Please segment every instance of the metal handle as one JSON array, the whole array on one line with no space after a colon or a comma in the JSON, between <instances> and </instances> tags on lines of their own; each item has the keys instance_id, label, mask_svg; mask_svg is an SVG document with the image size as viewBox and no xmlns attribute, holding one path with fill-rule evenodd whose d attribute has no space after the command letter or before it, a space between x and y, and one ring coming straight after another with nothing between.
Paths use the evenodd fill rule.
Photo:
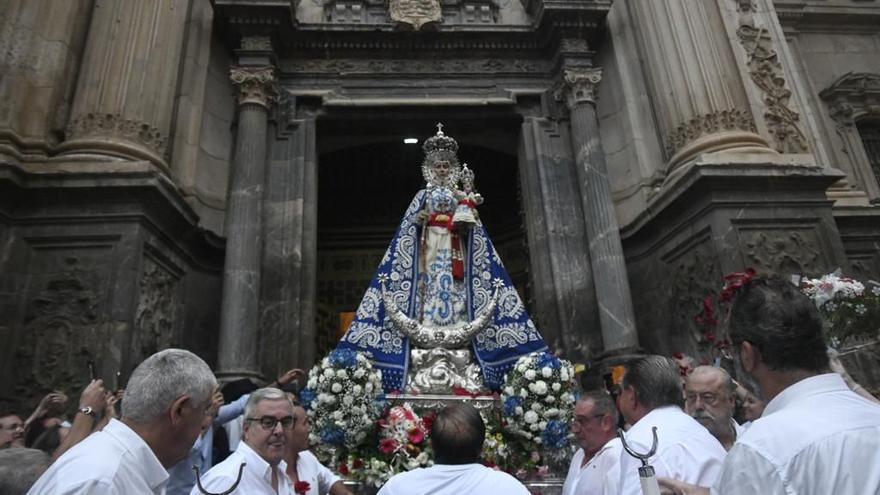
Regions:
<instances>
[{"instance_id":1,"label":"metal handle","mask_svg":"<svg viewBox=\"0 0 880 495\"><path fill-rule=\"evenodd\" d=\"M653 440L652 441L652 445L649 452L643 454L636 452L627 444L624 431L621 429L616 430L619 437L626 452L631 456L640 460L643 467L649 467L648 459L653 456L656 452L658 445L657 427L655 425L652 429Z\"/></svg>"},{"instance_id":2,"label":"metal handle","mask_svg":"<svg viewBox=\"0 0 880 495\"><path fill-rule=\"evenodd\" d=\"M243 461L240 465L238 472L237 477L235 481L230 488L222 492L216 493L207 491L202 485L200 479L200 471L198 467L194 465L192 469L195 473L196 479L196 485L199 491L204 495L229 495L236 489L240 482L243 474L243 470L246 465Z\"/></svg>"}]
</instances>

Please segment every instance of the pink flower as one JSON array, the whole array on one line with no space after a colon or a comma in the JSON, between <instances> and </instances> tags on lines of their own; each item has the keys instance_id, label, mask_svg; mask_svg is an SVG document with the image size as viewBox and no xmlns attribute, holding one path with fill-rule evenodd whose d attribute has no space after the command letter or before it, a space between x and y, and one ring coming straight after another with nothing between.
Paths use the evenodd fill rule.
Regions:
<instances>
[{"instance_id":1,"label":"pink flower","mask_svg":"<svg viewBox=\"0 0 880 495\"><path fill-rule=\"evenodd\" d=\"M418 428L414 428L408 431L408 438L410 442L414 444L418 444L423 441L425 436L423 431Z\"/></svg>"}]
</instances>

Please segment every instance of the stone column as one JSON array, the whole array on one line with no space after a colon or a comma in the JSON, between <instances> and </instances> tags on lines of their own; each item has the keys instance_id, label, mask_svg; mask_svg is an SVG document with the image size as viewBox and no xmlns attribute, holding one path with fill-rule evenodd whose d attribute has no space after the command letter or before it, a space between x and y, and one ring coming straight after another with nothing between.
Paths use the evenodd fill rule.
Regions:
<instances>
[{"instance_id":1,"label":"stone column","mask_svg":"<svg viewBox=\"0 0 880 495\"><path fill-rule=\"evenodd\" d=\"M266 152L268 107L274 99L275 76L273 66L258 67L236 67L231 70L231 79L239 88L238 102L239 112L235 154L227 204L226 229L227 240L224 273L220 336L218 356L218 375L226 380L244 377L260 377L258 365L260 275L261 255L263 242L262 213L263 190L266 167Z\"/></svg>"},{"instance_id":2,"label":"stone column","mask_svg":"<svg viewBox=\"0 0 880 495\"><path fill-rule=\"evenodd\" d=\"M62 155L147 160L167 170L170 125L173 115L183 41L190 0L132 2L120 0L96 0L94 7L65 141L57 149Z\"/></svg>"},{"instance_id":3,"label":"stone column","mask_svg":"<svg viewBox=\"0 0 880 495\"><path fill-rule=\"evenodd\" d=\"M601 68L566 70L564 74L564 96L570 113L571 129L571 138L584 212L590 259L597 298L604 350L615 353L634 349L638 343L631 297L624 256L609 183L604 153L601 146L595 103L595 93L601 78Z\"/></svg>"},{"instance_id":4,"label":"stone column","mask_svg":"<svg viewBox=\"0 0 880 495\"><path fill-rule=\"evenodd\" d=\"M681 165L704 153L725 150L755 151L773 153L766 139L759 135L750 107L741 72L725 30L725 25L717 4L710 1L674 0L632 0L627 3L634 29L640 39L640 55L648 81L648 88L665 153L667 172L671 172Z\"/></svg>"}]
</instances>

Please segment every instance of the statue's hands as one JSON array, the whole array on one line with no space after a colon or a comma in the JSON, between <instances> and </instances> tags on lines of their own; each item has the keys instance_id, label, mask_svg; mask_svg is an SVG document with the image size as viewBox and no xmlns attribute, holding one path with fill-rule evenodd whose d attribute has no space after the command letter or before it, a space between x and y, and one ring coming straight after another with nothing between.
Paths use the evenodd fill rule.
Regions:
<instances>
[{"instance_id":1,"label":"statue's hands","mask_svg":"<svg viewBox=\"0 0 880 495\"><path fill-rule=\"evenodd\" d=\"M424 225L426 224L430 216L428 212L424 210L421 210L416 216L416 220L419 224Z\"/></svg>"}]
</instances>

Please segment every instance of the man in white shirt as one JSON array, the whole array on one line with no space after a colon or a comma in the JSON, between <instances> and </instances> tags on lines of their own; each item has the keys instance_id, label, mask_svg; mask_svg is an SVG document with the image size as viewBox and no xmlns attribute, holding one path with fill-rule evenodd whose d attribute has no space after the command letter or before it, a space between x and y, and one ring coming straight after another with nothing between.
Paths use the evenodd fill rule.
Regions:
<instances>
[{"instance_id":1,"label":"man in white shirt","mask_svg":"<svg viewBox=\"0 0 880 495\"><path fill-rule=\"evenodd\" d=\"M682 410L683 396L682 383L678 367L673 360L659 355L648 355L627 363L618 400L618 408L628 423L634 426L624 435L627 442L636 452L648 452L653 442L652 427L657 427L658 449L649 461L658 476L673 477L697 484L711 484L716 480L726 453L721 444L701 425ZM610 475L606 480L605 495L642 495L638 470L642 463L624 451L621 455L619 478L615 481Z\"/></svg>"},{"instance_id":2,"label":"man in white shirt","mask_svg":"<svg viewBox=\"0 0 880 495\"><path fill-rule=\"evenodd\" d=\"M112 419L101 431L93 433L58 458L28 493L34 495L90 494L95 495L163 494L168 478L166 469L185 457L200 432L217 383L210 369L204 361L189 351L168 348L148 358L135 369L129 380L122 402L121 420ZM79 414L94 414L90 407L80 408Z\"/></svg>"},{"instance_id":3,"label":"man in white shirt","mask_svg":"<svg viewBox=\"0 0 880 495\"><path fill-rule=\"evenodd\" d=\"M722 445L726 450L730 450L742 430L733 418L736 398L735 391L736 387L728 372L722 368L702 365L695 368L687 377L685 388L685 411L706 428Z\"/></svg>"},{"instance_id":4,"label":"man in white shirt","mask_svg":"<svg viewBox=\"0 0 880 495\"><path fill-rule=\"evenodd\" d=\"M435 456L435 465L428 468L420 468L393 476L379 491L378 495L457 495L462 494L479 495L484 494L529 495L529 491L522 484L509 474L488 468L479 462L485 435L485 425L478 411L469 403L459 403L448 406L439 412L432 426L431 441Z\"/></svg>"},{"instance_id":5,"label":"man in white shirt","mask_svg":"<svg viewBox=\"0 0 880 495\"><path fill-rule=\"evenodd\" d=\"M562 495L602 495L606 476L611 472L619 473L619 463L622 450L622 444L616 434L618 419L618 412L610 395L604 391L587 392L576 402L571 430L580 448L573 457L562 490Z\"/></svg>"},{"instance_id":6,"label":"man in white shirt","mask_svg":"<svg viewBox=\"0 0 880 495\"><path fill-rule=\"evenodd\" d=\"M352 495L338 476L320 463L316 457L308 450L310 427L309 418L304 408L296 403L294 403L293 413L294 417L294 426L288 432L288 439L285 460L287 464L287 474L293 486L300 486L299 495Z\"/></svg>"},{"instance_id":7,"label":"man in white shirt","mask_svg":"<svg viewBox=\"0 0 880 495\"><path fill-rule=\"evenodd\" d=\"M775 277L753 279L738 290L734 297L730 319L731 339L737 352L734 359L741 371L755 380L762 398L769 400L762 416L739 438L727 457L720 476L710 492L725 495L811 495L880 493L880 407L851 391L839 374L828 373L828 359L822 331L823 325L820 314L809 298L788 281ZM710 490L664 479L664 484L676 494L707 494Z\"/></svg>"},{"instance_id":8,"label":"man in white shirt","mask_svg":"<svg viewBox=\"0 0 880 495\"><path fill-rule=\"evenodd\" d=\"M287 431L294 426L293 407L285 393L275 388L262 388L252 393L245 407L244 417L243 438L238 447L228 458L204 474L200 480L203 490L215 493L223 493L230 489L239 480L232 494L263 495L292 495L291 483L285 472L286 464L283 460L287 442ZM198 485L191 490L191 495L198 495L202 494Z\"/></svg>"}]
</instances>

